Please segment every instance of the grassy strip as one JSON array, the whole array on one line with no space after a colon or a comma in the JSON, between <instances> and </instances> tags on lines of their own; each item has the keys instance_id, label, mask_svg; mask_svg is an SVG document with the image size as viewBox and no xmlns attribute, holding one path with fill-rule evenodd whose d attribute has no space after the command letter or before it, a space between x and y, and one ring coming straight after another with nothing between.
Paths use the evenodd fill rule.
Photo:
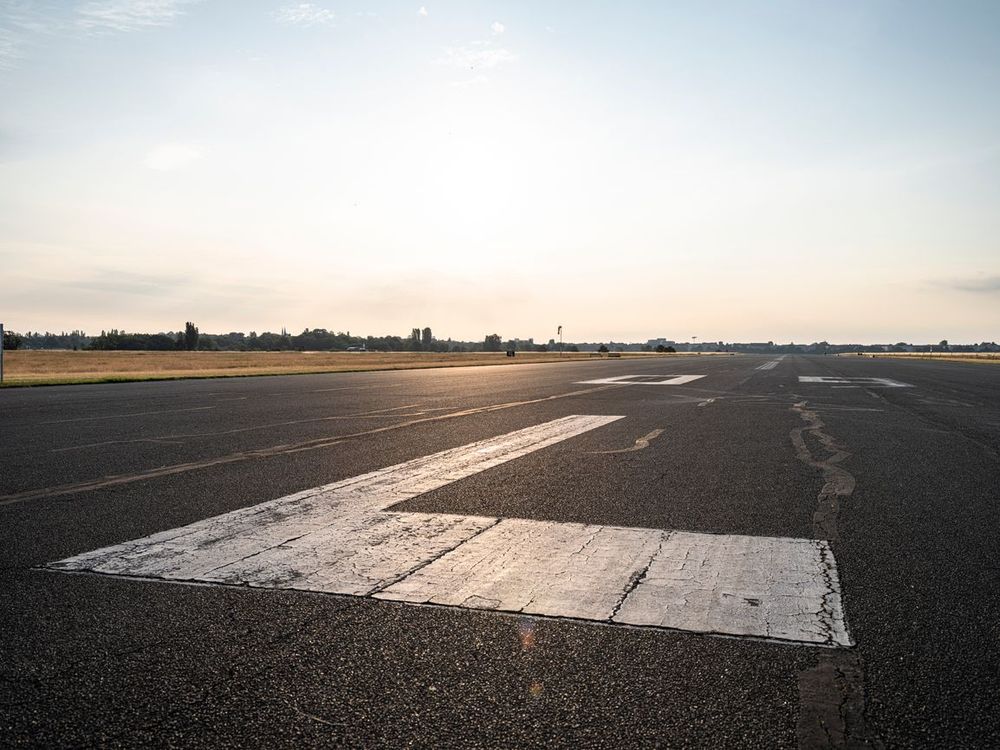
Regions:
<instances>
[{"instance_id":1,"label":"grassy strip","mask_svg":"<svg viewBox=\"0 0 1000 750\"><path fill-rule=\"evenodd\" d=\"M1000 354L992 353L957 353L953 354L945 353L864 353L863 357L874 358L913 359L932 361L950 361L963 362L988 363L996 364L1000 363ZM855 354L842 354L841 356L858 356Z\"/></svg>"},{"instance_id":2,"label":"grassy strip","mask_svg":"<svg viewBox=\"0 0 1000 750\"><path fill-rule=\"evenodd\" d=\"M344 353L255 352L251 353L205 352L81 352L20 351L8 353L8 367L3 387L17 387L261 376L270 376L497 365L517 365L599 359L588 353L520 353L512 358L500 354ZM640 353L621 353L624 358L637 358L683 356Z\"/></svg>"}]
</instances>

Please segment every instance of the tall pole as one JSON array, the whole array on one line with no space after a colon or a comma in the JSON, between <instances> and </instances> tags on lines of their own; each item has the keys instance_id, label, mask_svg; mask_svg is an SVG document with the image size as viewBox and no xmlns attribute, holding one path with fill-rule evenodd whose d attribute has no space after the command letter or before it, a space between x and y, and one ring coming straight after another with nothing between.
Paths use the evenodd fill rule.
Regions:
<instances>
[{"instance_id":1,"label":"tall pole","mask_svg":"<svg viewBox=\"0 0 1000 750\"><path fill-rule=\"evenodd\" d=\"M3 360L4 348L3 344L4 336L4 328L3 323L0 323L0 383L4 382L3 381Z\"/></svg>"},{"instance_id":2,"label":"tall pole","mask_svg":"<svg viewBox=\"0 0 1000 750\"><path fill-rule=\"evenodd\" d=\"M562 325L558 325L558 331L560 342L560 351L561 357L564 350L563 345L563 329Z\"/></svg>"}]
</instances>

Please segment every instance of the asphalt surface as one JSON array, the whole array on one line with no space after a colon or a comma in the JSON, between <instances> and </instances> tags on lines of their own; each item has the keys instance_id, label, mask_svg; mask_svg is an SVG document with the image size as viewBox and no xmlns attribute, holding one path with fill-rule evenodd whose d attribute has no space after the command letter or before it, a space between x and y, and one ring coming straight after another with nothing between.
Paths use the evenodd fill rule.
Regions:
<instances>
[{"instance_id":1,"label":"asphalt surface","mask_svg":"<svg viewBox=\"0 0 1000 750\"><path fill-rule=\"evenodd\" d=\"M756 369L774 357L694 356L640 361L627 359L523 366L16 389L0 391L0 740L3 746L555 746L788 747L830 745L987 747L1000 743L1000 394L1000 368L990 364L787 356L771 369ZM854 648L834 649L299 592L175 584L39 570L47 563L570 414L625 415L621 420L409 500L395 509L754 535L832 539ZM817 523L826 478L822 465L836 450L855 487ZM705 375L683 386L584 386L578 381L626 375ZM799 382L799 375L895 379L912 388ZM644 449L625 453L596 453L626 448L656 428L664 431Z\"/></svg>"}]
</instances>

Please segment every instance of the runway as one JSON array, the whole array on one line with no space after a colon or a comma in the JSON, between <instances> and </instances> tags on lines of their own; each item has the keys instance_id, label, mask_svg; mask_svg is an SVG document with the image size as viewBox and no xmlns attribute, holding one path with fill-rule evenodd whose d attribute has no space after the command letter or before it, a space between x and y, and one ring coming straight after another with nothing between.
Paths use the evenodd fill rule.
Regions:
<instances>
[{"instance_id":1,"label":"runway","mask_svg":"<svg viewBox=\"0 0 1000 750\"><path fill-rule=\"evenodd\" d=\"M2 718L10 744L487 745L890 746L988 744L1000 729L992 699L1000 687L1000 540L1000 370L988 364L794 356L705 356L494 367L18 389L0 391L0 520L3 529Z\"/></svg>"}]
</instances>

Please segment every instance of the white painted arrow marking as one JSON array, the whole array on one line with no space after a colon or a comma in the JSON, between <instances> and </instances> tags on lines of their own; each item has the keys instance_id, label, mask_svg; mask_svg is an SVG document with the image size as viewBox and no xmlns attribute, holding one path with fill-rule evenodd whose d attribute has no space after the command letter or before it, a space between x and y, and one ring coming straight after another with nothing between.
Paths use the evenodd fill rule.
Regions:
<instances>
[{"instance_id":1,"label":"white painted arrow marking","mask_svg":"<svg viewBox=\"0 0 1000 750\"><path fill-rule=\"evenodd\" d=\"M179 581L294 589L650 626L778 639L829 646L850 645L843 617L836 566L826 541L686 533L649 529L426 513L398 513L386 510L398 503L622 418L617 416L570 416L193 523L183 527L51 563L50 569Z\"/></svg>"}]
</instances>

